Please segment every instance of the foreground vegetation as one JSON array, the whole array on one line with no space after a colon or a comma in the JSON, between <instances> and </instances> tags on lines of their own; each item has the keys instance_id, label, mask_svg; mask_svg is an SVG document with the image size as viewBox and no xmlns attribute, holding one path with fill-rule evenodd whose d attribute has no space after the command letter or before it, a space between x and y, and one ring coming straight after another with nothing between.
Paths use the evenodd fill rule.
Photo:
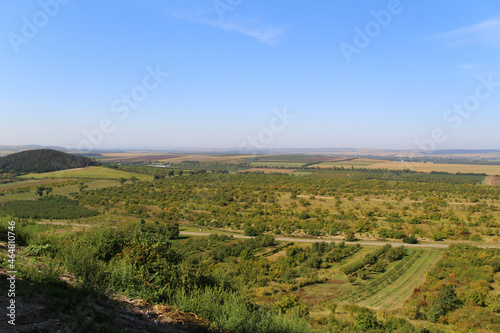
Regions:
<instances>
[{"instance_id":1,"label":"foreground vegetation","mask_svg":"<svg viewBox=\"0 0 500 333\"><path fill-rule=\"evenodd\" d=\"M308 308L294 292L296 286L318 282L317 272L323 265L322 261L335 263L339 260L338 268L345 259L358 252L360 247L317 243L311 247L303 248L291 245L278 245L271 236L260 236L254 239L235 241L232 237L213 235L207 238L188 239L171 243L170 239L177 235L156 224L141 224L112 228L107 227L93 228L83 232L63 233L40 233L37 226L22 222L17 225L19 243L24 245L22 252L23 260L18 262L20 277L41 285L49 286L65 284L59 279L68 272L73 276L73 287L103 294L118 293L152 302L172 305L182 311L193 312L210 321L210 326L216 330L227 330L233 332L306 332L318 330L323 331L376 332L404 330L408 332L418 332L423 330L403 318L390 316L380 320L372 310L328 302L323 305L331 313L327 316L311 317ZM363 257L377 258L377 262L395 260L406 254L404 248L394 249L389 246L371 251ZM273 296L280 298L272 303L259 301L260 286L271 286L273 281L281 284L282 291ZM104 323L91 319L79 318L89 330L99 331ZM267 249L276 248L285 251L287 255L276 261L268 259ZM341 308L352 316L347 318L337 312ZM310 276L306 281L298 277L298 272ZM5 268L8 263L5 256L2 262ZM1 234L6 235L6 228L2 227ZM431 326L431 331L439 331ZM378 256L383 252L384 259ZM9 225L2 221L2 226Z\"/></svg>"}]
</instances>

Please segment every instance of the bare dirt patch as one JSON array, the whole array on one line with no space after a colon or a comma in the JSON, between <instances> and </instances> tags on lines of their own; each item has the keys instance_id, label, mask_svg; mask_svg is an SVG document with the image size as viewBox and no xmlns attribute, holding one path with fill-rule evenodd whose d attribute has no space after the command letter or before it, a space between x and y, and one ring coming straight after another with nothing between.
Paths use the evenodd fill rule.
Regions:
<instances>
[{"instance_id":1,"label":"bare dirt patch","mask_svg":"<svg viewBox=\"0 0 500 333\"><path fill-rule=\"evenodd\" d=\"M496 176L490 176L486 178L486 185L500 186L500 177Z\"/></svg>"},{"instance_id":2,"label":"bare dirt patch","mask_svg":"<svg viewBox=\"0 0 500 333\"><path fill-rule=\"evenodd\" d=\"M298 295L302 301L311 307L317 304L320 304L324 302L339 298L339 296L345 293L345 282L341 280L335 279L329 279L322 283L305 286L301 288L300 287L297 291L293 292Z\"/></svg>"},{"instance_id":3,"label":"bare dirt patch","mask_svg":"<svg viewBox=\"0 0 500 333\"><path fill-rule=\"evenodd\" d=\"M16 311L15 326L8 324L7 319L0 321L0 332L85 332L83 328L93 324L93 328L88 331L109 331L110 327L122 332L150 332L155 333L166 332L177 333L194 331L199 332L209 332L209 322L199 318L196 314L183 312L168 306L152 304L140 299L133 299L120 295L90 294L86 297L76 298L71 295L78 291L69 286L50 286L16 277L16 287L24 292L16 295L15 301ZM7 296L6 284L2 284L0 300L3 304L7 304L10 300ZM8 275L4 269L0 269L0 278L5 281Z\"/></svg>"}]
</instances>

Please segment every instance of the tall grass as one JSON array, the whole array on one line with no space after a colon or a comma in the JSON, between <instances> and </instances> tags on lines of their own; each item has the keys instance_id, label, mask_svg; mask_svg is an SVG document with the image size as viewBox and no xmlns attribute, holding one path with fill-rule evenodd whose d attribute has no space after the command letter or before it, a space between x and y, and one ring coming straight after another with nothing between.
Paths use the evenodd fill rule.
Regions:
<instances>
[{"instance_id":1,"label":"tall grass","mask_svg":"<svg viewBox=\"0 0 500 333\"><path fill-rule=\"evenodd\" d=\"M287 315L274 313L270 310L255 305L250 303L239 293L227 290L220 286L210 287L198 288L190 292L180 292L175 295L173 301L173 305L180 310L185 311L193 312L211 321L212 327L218 329L224 329L230 332L239 332L243 333L252 332L284 333L305 332L309 331L308 325L305 319L298 317L294 317Z\"/></svg>"},{"instance_id":2,"label":"tall grass","mask_svg":"<svg viewBox=\"0 0 500 333\"><path fill-rule=\"evenodd\" d=\"M279 314L251 303L241 293L219 286L213 286L209 277L194 271L183 264L168 244L167 240L157 236L125 232L108 228L100 228L68 234L41 234L37 236L27 228L21 233L28 244L30 253L38 255L40 259L36 265L26 265L22 272L26 278L44 284L56 284L65 270L70 271L82 287L89 290L109 290L118 291L132 297L139 297L158 302L166 302L182 311L194 312L201 317L210 321L213 328L230 332L281 333L309 332L308 324L305 319L284 314ZM7 229L2 225L9 226L6 222L0 225L0 232Z\"/></svg>"}]
</instances>

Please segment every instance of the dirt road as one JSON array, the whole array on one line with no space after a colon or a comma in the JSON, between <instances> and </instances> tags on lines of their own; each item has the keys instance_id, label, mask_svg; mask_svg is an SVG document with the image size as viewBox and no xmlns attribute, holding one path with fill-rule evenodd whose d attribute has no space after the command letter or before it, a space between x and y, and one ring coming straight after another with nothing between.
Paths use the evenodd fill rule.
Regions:
<instances>
[{"instance_id":1,"label":"dirt road","mask_svg":"<svg viewBox=\"0 0 500 333\"><path fill-rule=\"evenodd\" d=\"M443 243L443 244L430 243L410 244L389 242L372 242L360 241L358 242L344 242L347 244L357 244L370 246L383 246L387 244L391 244L391 246L401 246L423 248L447 248L450 244ZM279 241L298 242L306 242L310 243L321 242L340 242L341 240L312 239L305 238L283 237L275 237L275 239ZM80 227L96 227L91 225L71 223L55 222L36 222L39 224L43 224L64 225ZM207 236L211 235L210 233L181 231L180 235L203 236ZM483 248L500 248L500 244L492 244L490 245L474 245ZM239 238L248 239L254 237L235 234L231 234L235 238Z\"/></svg>"},{"instance_id":2,"label":"dirt road","mask_svg":"<svg viewBox=\"0 0 500 333\"><path fill-rule=\"evenodd\" d=\"M357 242L344 242L347 244L358 244L362 245L383 246L387 244L391 244L391 246L401 246L403 245L407 247L416 247L439 248L446 248L451 244L437 244L433 243L413 244L398 243L386 242L370 242L361 241ZM312 239L301 238L285 237L275 237L275 239L279 241L298 242L307 242L311 243L318 242L339 242L339 240ZM211 233L191 232L187 232L181 231L180 234L182 235L205 236L209 236ZM500 244L496 245L492 244L493 245L481 246L478 247L485 248L500 248ZM239 235L231 235L235 238L252 238L254 237Z\"/></svg>"}]
</instances>

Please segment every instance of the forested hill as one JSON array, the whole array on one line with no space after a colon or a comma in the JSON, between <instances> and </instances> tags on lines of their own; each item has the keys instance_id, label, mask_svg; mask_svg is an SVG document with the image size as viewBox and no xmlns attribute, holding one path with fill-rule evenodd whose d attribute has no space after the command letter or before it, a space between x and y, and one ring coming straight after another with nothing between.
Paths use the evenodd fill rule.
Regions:
<instances>
[{"instance_id":1,"label":"forested hill","mask_svg":"<svg viewBox=\"0 0 500 333\"><path fill-rule=\"evenodd\" d=\"M59 151L50 149L41 149L37 150L29 150L11 154L0 158L0 172L5 173L14 173L18 174L31 173L40 173L96 165L97 162L87 157L74 155Z\"/></svg>"}]
</instances>

